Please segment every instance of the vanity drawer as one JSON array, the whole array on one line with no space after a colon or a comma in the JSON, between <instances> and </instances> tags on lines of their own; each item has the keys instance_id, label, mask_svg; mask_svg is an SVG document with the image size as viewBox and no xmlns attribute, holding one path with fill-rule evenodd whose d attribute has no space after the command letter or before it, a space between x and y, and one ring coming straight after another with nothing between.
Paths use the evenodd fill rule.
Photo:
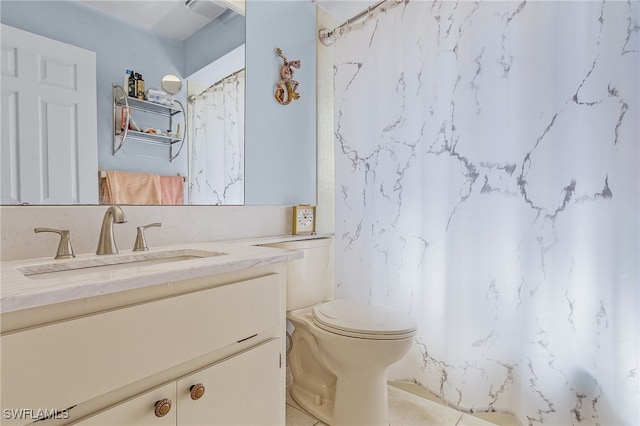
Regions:
<instances>
[{"instance_id":1,"label":"vanity drawer","mask_svg":"<svg viewBox=\"0 0 640 426\"><path fill-rule=\"evenodd\" d=\"M256 278L120 309L7 335L1 338L2 364L2 408L32 408L37 409L66 408L180 364L278 326L286 309L281 303L282 277L276 273Z\"/></svg>"}]
</instances>

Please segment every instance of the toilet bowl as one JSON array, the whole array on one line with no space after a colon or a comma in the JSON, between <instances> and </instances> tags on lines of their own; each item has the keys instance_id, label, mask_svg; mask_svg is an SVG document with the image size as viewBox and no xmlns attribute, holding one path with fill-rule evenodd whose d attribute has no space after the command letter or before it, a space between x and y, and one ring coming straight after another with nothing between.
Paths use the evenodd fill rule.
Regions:
<instances>
[{"instance_id":1,"label":"toilet bowl","mask_svg":"<svg viewBox=\"0 0 640 426\"><path fill-rule=\"evenodd\" d=\"M359 304L344 299L325 300L326 275L332 238L318 238L272 244L268 246L303 251L305 258L289 262L287 269L287 317L294 327L291 350L288 359L293 378L290 393L293 399L304 409L325 423L334 426L367 426L388 425L387 372L390 365L399 360L408 352L416 332L416 321L405 313L389 308Z\"/></svg>"},{"instance_id":2,"label":"toilet bowl","mask_svg":"<svg viewBox=\"0 0 640 426\"><path fill-rule=\"evenodd\" d=\"M330 425L388 425L387 372L390 365L399 360L409 351L416 330L415 321L399 312L383 308L357 304L338 299L287 314L295 328L292 338L293 343L289 359L293 380L290 392L292 397L299 405L317 418Z\"/></svg>"}]
</instances>

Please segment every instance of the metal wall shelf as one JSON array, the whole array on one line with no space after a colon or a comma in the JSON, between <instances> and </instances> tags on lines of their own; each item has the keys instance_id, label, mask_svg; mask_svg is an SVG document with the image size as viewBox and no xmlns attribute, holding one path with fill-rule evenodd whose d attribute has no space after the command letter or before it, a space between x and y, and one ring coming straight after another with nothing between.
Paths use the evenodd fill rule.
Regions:
<instances>
[{"instance_id":1,"label":"metal wall shelf","mask_svg":"<svg viewBox=\"0 0 640 426\"><path fill-rule=\"evenodd\" d=\"M113 156L123 148L127 140L135 140L143 143L166 146L169 150L169 161L173 161L180 153L184 144L184 136L186 133L186 121L184 118L184 108L180 102L176 101L171 105L164 105L127 96L122 86L116 85L112 85L113 101L113 131L114 135L113 144ZM180 114L182 117L182 123L185 128L181 134L175 137L132 130L129 127L131 114L126 114L124 122L120 129L118 125L118 108L124 108L128 111L135 110L156 115L167 117L169 126L169 129L173 129L173 119Z\"/></svg>"}]
</instances>

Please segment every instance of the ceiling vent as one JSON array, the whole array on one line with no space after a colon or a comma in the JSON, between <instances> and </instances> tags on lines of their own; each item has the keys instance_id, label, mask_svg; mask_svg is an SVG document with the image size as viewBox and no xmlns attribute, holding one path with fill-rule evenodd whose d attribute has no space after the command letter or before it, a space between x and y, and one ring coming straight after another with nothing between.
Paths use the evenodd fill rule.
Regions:
<instances>
[{"instance_id":1,"label":"ceiling vent","mask_svg":"<svg viewBox=\"0 0 640 426\"><path fill-rule=\"evenodd\" d=\"M208 18L211 20L213 20L223 13L226 9L210 1L206 0L186 0L184 5L192 11Z\"/></svg>"}]
</instances>

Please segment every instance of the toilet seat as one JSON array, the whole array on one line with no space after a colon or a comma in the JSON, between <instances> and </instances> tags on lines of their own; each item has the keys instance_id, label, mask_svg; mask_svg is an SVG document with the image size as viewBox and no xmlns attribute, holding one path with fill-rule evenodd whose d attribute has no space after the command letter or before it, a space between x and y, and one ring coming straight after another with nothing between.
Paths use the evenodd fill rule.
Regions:
<instances>
[{"instance_id":1,"label":"toilet seat","mask_svg":"<svg viewBox=\"0 0 640 426\"><path fill-rule=\"evenodd\" d=\"M411 337L415 334L417 327L416 321L400 311L383 307L359 304L340 299L337 299L314 306L311 313L311 317L315 325L324 330L336 334L351 337L380 340L393 340Z\"/></svg>"}]
</instances>

